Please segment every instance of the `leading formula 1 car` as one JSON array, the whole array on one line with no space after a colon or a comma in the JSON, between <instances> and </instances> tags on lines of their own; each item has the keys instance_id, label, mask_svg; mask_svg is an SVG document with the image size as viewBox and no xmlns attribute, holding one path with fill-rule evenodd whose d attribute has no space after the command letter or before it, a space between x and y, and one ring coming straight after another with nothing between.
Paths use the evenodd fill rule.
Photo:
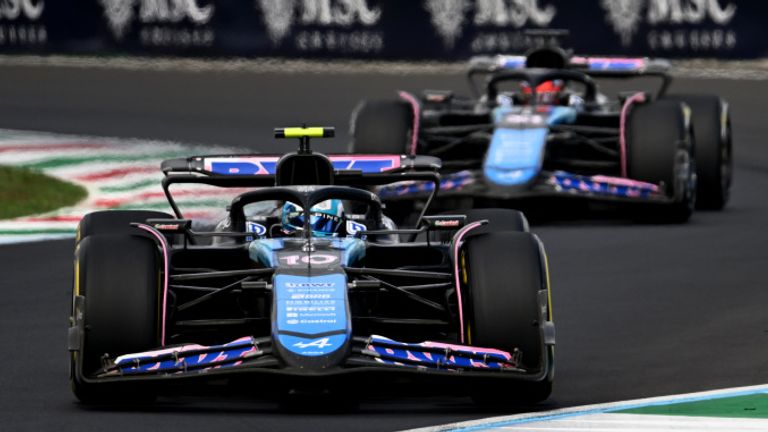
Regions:
<instances>
[{"instance_id":1,"label":"leading formula 1 car","mask_svg":"<svg viewBox=\"0 0 768 432\"><path fill-rule=\"evenodd\" d=\"M432 157L324 155L310 151L309 138L333 135L328 128L278 128L276 136L300 138L300 150L281 157L264 155L194 157L164 161L163 187L175 215L146 211L104 211L87 214L78 227L68 345L71 356L71 382L75 396L83 402L133 401L150 399L165 384L216 380L247 384L252 394L267 395L289 388L355 389L359 391L396 386L400 379L467 393L481 400L540 401L550 394L554 372L554 332L546 256L541 241L529 232L523 214L507 209L459 212L441 216L421 216L415 228L399 229L386 220L379 196L362 188L402 181L427 181L433 184L433 197L439 187L438 160ZM182 213L170 190L173 185L204 185L239 191L228 208L228 216L211 231L199 231ZM250 211L267 207L280 211Z\"/></svg>"},{"instance_id":2,"label":"leading formula 1 car","mask_svg":"<svg viewBox=\"0 0 768 432\"><path fill-rule=\"evenodd\" d=\"M559 47L541 47L524 56L479 57L472 59L468 76L474 96L461 99L449 91L425 91L421 100L402 91L398 100L364 100L352 114L352 153L403 153L439 156L443 161L444 186L441 198L462 197L475 206L507 206L527 197L565 196L641 203L640 215L662 222L685 222L695 208L722 209L728 200L731 181L731 126L727 102L715 95L667 95L671 78L667 61L641 58L599 58L574 56ZM660 78L662 84L656 93L626 91L613 100L600 92L595 78L649 78ZM425 188L414 184L383 188L382 197L391 201L423 197Z\"/></svg>"}]
</instances>

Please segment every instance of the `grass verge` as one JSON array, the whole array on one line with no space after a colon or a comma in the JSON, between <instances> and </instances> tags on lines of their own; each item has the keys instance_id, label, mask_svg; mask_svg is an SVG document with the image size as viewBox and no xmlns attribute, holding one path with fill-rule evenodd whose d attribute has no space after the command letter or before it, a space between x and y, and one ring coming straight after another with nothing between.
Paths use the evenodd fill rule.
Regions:
<instances>
[{"instance_id":1,"label":"grass verge","mask_svg":"<svg viewBox=\"0 0 768 432\"><path fill-rule=\"evenodd\" d=\"M76 204L87 196L87 191L82 187L50 177L39 172L25 168L5 166L0 166L0 219L6 219L48 212L59 208Z\"/></svg>"}]
</instances>

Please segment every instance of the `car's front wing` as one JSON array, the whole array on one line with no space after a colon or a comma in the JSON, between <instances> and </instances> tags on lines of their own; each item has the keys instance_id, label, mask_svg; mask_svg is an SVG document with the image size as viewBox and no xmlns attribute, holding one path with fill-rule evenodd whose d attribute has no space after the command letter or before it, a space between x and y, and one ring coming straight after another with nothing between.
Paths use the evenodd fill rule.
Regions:
<instances>
[{"instance_id":1,"label":"car's front wing","mask_svg":"<svg viewBox=\"0 0 768 432\"><path fill-rule=\"evenodd\" d=\"M494 184L485 179L481 171L466 170L455 173L444 174L441 180L439 197L469 196L502 199L519 199L540 196L550 196L579 197L597 200L655 202L663 203L671 200L660 185L624 178L600 175L588 176L570 173L563 171L543 172L530 184L523 186L502 186ZM433 184L424 182L403 182L378 188L377 193L386 200L410 199L424 197L432 191Z\"/></svg>"},{"instance_id":2,"label":"car's front wing","mask_svg":"<svg viewBox=\"0 0 768 432\"><path fill-rule=\"evenodd\" d=\"M435 342L409 343L398 342L388 338L376 335L365 338L355 337L350 351L343 364L326 370L310 368L305 369L285 366L273 352L270 338L243 337L226 344L209 346L189 344L121 356L105 360L102 370L85 380L99 382L139 381L207 376L212 377L244 372L280 374L295 376L331 376L339 374L383 370L448 376L481 377L496 376L536 382L545 377L549 369L548 363L539 371L527 371L520 365L520 351L511 353L500 350Z\"/></svg>"}]
</instances>

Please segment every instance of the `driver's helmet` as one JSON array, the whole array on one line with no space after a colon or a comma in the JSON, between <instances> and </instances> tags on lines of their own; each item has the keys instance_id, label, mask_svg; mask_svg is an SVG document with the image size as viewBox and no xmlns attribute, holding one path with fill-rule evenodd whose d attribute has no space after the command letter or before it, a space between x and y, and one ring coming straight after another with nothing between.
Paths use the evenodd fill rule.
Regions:
<instances>
[{"instance_id":1,"label":"driver's helmet","mask_svg":"<svg viewBox=\"0 0 768 432\"><path fill-rule=\"evenodd\" d=\"M564 100L563 96L565 88L565 84L563 80L548 80L536 86L537 103L541 104L554 105L564 104ZM524 82L521 85L523 94L527 100L530 100L532 93L530 83Z\"/></svg>"},{"instance_id":2,"label":"driver's helmet","mask_svg":"<svg viewBox=\"0 0 768 432\"><path fill-rule=\"evenodd\" d=\"M313 235L318 236L336 236L343 226L344 220L344 209L341 200L331 199L315 204L310 210L310 225ZM303 208L298 205L291 202L286 202L283 207L282 212L282 218L281 222L283 231L288 234L303 230L305 224Z\"/></svg>"}]
</instances>

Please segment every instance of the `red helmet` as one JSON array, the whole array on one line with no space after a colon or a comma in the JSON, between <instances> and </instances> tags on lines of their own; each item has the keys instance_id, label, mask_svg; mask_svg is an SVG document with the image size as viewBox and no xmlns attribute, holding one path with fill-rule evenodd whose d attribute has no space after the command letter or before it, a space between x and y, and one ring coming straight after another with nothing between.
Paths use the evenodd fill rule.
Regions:
<instances>
[{"instance_id":1,"label":"red helmet","mask_svg":"<svg viewBox=\"0 0 768 432\"><path fill-rule=\"evenodd\" d=\"M565 88L565 83L561 80L550 80L539 84L536 88L537 102L544 104L560 104L561 100L560 96ZM525 94L529 100L532 93L530 84L523 82L521 85L523 94Z\"/></svg>"}]
</instances>

